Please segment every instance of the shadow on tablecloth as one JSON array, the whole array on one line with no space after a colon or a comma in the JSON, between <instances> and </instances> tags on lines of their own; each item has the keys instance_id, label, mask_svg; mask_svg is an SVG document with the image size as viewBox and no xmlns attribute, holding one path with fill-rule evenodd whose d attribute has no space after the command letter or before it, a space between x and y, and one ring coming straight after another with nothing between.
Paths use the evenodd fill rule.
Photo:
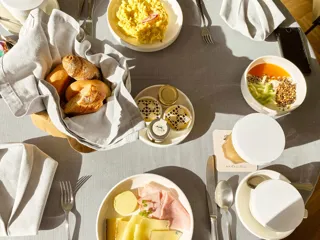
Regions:
<instances>
[{"instance_id":1,"label":"shadow on tablecloth","mask_svg":"<svg viewBox=\"0 0 320 240\"><path fill-rule=\"evenodd\" d=\"M40 149L51 157L58 162L58 167L56 172L54 178L45 209L40 227L40 230L46 230L53 229L57 227L63 223L65 219L63 211L60 204L60 188L59 181L70 181L72 186L74 188L78 179L82 163L82 155L71 148L71 147L66 139L49 136L45 136L43 137L35 138L24 141L27 143L34 144ZM81 214L77 211L76 202L72 211L76 217L76 222L75 229L73 235L73 239L79 239L79 231L81 223Z\"/></svg>"}]
</instances>

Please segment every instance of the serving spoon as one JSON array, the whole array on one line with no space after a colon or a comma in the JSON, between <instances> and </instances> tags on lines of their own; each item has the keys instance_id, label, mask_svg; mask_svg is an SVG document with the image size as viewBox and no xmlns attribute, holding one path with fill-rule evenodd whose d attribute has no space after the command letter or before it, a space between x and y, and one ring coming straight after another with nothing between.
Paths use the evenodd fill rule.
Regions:
<instances>
[{"instance_id":1,"label":"serving spoon","mask_svg":"<svg viewBox=\"0 0 320 240\"><path fill-rule=\"evenodd\" d=\"M230 213L229 210L232 205L234 200L233 191L229 183L228 182L223 180L224 181L221 181L217 184L215 192L215 199L216 203L221 209L225 210L225 212L227 215L227 223L228 239L231 240L232 240L231 228L230 226L229 219L228 217Z\"/></svg>"}]
</instances>

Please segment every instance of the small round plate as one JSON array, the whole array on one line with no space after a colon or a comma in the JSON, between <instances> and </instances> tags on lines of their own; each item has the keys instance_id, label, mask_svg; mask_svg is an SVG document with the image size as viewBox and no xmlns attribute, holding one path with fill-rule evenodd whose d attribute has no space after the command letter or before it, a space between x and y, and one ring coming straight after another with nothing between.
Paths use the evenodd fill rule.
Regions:
<instances>
[{"instance_id":1,"label":"small round plate","mask_svg":"<svg viewBox=\"0 0 320 240\"><path fill-rule=\"evenodd\" d=\"M173 190L176 194L177 192L178 199L182 204L189 214L190 218L190 227L189 231L184 230L180 240L191 240L192 238L194 226L194 222L192 210L189 202L187 198L181 189L174 183L168 179L159 175L146 173L147 174L140 174L129 177L125 179L120 182L109 191L104 199L101 204L98 213L96 223L96 236L98 240L105 240L106 224L105 226L106 219L118 217L114 209L113 205L114 197L120 193L129 190L135 189L143 186L151 182L155 182Z\"/></svg>"},{"instance_id":2,"label":"small round plate","mask_svg":"<svg viewBox=\"0 0 320 240\"><path fill-rule=\"evenodd\" d=\"M136 51L145 52L153 52L161 50L167 47L173 43L177 38L180 33L182 27L183 21L183 14L180 6L177 0L161 0L168 15L168 27L165 33L165 36L162 42L157 42L150 44L142 44L137 41L137 39L126 35L123 31L118 25L118 19L116 14L121 4L122 0L111 0L109 4L107 12L108 24L111 32L117 41L124 46Z\"/></svg>"},{"instance_id":3,"label":"small round plate","mask_svg":"<svg viewBox=\"0 0 320 240\"><path fill-rule=\"evenodd\" d=\"M269 177L272 179L278 179L291 183L288 179L279 173L271 170L261 170L249 174L241 181L237 189L235 199L235 203L237 214L240 220L247 230L257 237L261 239L266 239L271 240L282 239L290 235L294 230L285 232L276 232L272 230L261 225L252 215L249 208L250 196L252 190L246 183L249 177L256 175L264 175Z\"/></svg>"},{"instance_id":4,"label":"small round plate","mask_svg":"<svg viewBox=\"0 0 320 240\"><path fill-rule=\"evenodd\" d=\"M147 128L143 129L139 131L139 139L143 142L151 146L161 148L170 147L168 146L176 145L180 143L188 136L192 129L195 121L195 114L193 106L191 102L187 96L181 91L178 88L179 97L175 105L182 105L189 109L191 113L192 120L191 124L187 129L180 131L171 131L165 141L160 143L154 143L150 141L147 135ZM159 89L164 85L153 85L141 91L135 98L136 102L139 98L146 96L150 96L156 98L157 98ZM164 112L169 107L162 105L163 111Z\"/></svg>"},{"instance_id":5,"label":"small round plate","mask_svg":"<svg viewBox=\"0 0 320 240\"><path fill-rule=\"evenodd\" d=\"M19 33L22 26L22 24L12 16L12 15L2 4L0 0L0 16L6 18L7 18L17 23L13 23L11 22L0 20L0 22L1 26L7 30L9 32L14 33L12 34L17 34ZM59 5L57 0L48 0L48 2L46 6L45 7L44 12L50 15L54 8L55 9L59 9Z\"/></svg>"}]
</instances>

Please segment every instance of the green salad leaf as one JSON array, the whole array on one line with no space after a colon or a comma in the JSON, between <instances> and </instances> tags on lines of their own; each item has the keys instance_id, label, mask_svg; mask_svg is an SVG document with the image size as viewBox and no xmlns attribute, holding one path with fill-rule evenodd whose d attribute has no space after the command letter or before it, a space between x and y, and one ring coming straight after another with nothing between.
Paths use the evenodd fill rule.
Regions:
<instances>
[{"instance_id":1,"label":"green salad leaf","mask_svg":"<svg viewBox=\"0 0 320 240\"><path fill-rule=\"evenodd\" d=\"M271 103L276 103L275 100L276 93L274 89L273 90L273 85L270 83L250 83L249 81L248 86L249 90L252 95L260 104L265 105Z\"/></svg>"}]
</instances>

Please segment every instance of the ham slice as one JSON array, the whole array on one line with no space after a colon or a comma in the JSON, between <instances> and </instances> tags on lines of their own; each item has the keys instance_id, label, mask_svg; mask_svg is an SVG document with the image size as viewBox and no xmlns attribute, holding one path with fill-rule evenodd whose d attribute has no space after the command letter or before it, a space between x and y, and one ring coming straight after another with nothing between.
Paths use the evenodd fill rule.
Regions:
<instances>
[{"instance_id":1,"label":"ham slice","mask_svg":"<svg viewBox=\"0 0 320 240\"><path fill-rule=\"evenodd\" d=\"M171 224L171 229L183 229L190 230L190 217L188 213L179 200L177 195L174 191L159 184L154 182L150 182L150 183L141 188L138 188L138 193L140 197L138 201L140 205L140 210L147 210L152 209L153 212L149 215L151 217L163 220L169 220Z\"/></svg>"},{"instance_id":2,"label":"ham slice","mask_svg":"<svg viewBox=\"0 0 320 240\"><path fill-rule=\"evenodd\" d=\"M188 213L179 200L177 199L171 194L167 192L163 192L162 194L163 196L161 200L161 211L159 219L163 219L170 220L171 226L170 224L170 228L177 229L184 229L188 230L190 227L190 218Z\"/></svg>"}]
</instances>

